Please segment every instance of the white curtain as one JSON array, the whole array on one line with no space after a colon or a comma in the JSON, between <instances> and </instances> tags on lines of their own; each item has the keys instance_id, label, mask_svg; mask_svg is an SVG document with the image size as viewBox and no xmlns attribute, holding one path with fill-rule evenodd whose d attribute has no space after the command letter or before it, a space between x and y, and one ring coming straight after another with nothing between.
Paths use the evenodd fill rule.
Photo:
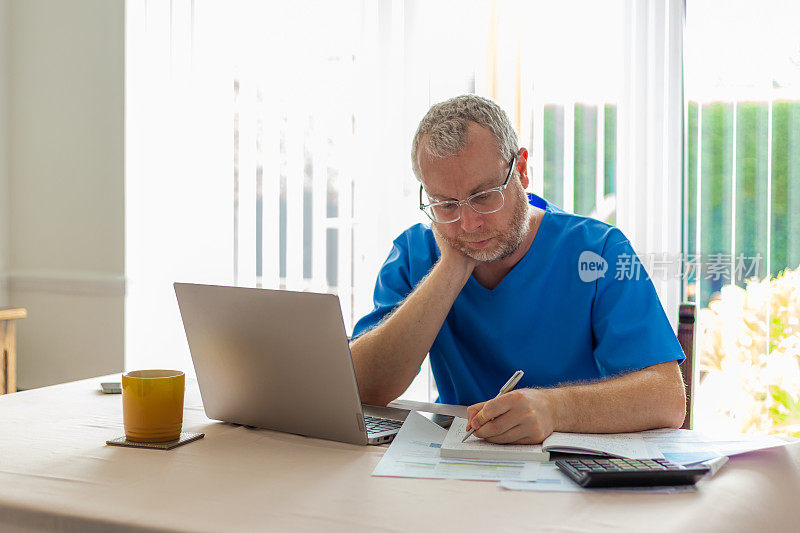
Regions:
<instances>
[{"instance_id":1,"label":"white curtain","mask_svg":"<svg viewBox=\"0 0 800 533\"><path fill-rule=\"evenodd\" d=\"M617 226L627 235L651 276L666 313L673 326L677 325L677 312L681 297L680 268L682 205L682 149L683 84L682 67L684 12L684 0L627 0L625 8L625 74L624 95L619 104L618 129Z\"/></svg>"},{"instance_id":2,"label":"white curtain","mask_svg":"<svg viewBox=\"0 0 800 533\"><path fill-rule=\"evenodd\" d=\"M171 283L179 281L338 292L347 327L370 308L374 279L394 237L414 222L425 220L416 208L418 186L410 169L410 144L416 125L431 104L467 91L496 98L510 114L523 144L531 149L532 191L542 193L544 169L544 109L547 104L562 109L563 207L572 207L573 116L577 105L597 108L597 153L603 154L605 104L620 106L619 134L618 221L639 252L672 250L673 234L664 220L680 223L680 206L660 203L661 198L678 198L680 170L680 110L674 123L674 106L680 109L680 2L581 2L554 3L413 0L328 2L303 1L285 5L253 1L129 0L126 4L126 344L126 368L171 366L192 369ZM623 12L631 32L626 42L627 71L623 78L621 31ZM604 159L597 158L597 205L603 199ZM657 285L666 308L678 302L668 294L669 283ZM420 380L430 380L425 367Z\"/></svg>"},{"instance_id":3,"label":"white curtain","mask_svg":"<svg viewBox=\"0 0 800 533\"><path fill-rule=\"evenodd\" d=\"M335 292L339 295L347 329L371 308L375 275L400 231L424 218L417 208L417 184L410 169L410 142L418 121L432 103L474 89L474 60L486 44L481 40L482 2L362 1L337 2L303 1L288 5L251 1L172 0L130 0L126 5L126 273L129 282L126 303L126 367L192 367L172 286L177 281ZM461 8L471 13L455 30L442 33L439 24ZM426 366L421 374L423 389L429 379Z\"/></svg>"}]
</instances>

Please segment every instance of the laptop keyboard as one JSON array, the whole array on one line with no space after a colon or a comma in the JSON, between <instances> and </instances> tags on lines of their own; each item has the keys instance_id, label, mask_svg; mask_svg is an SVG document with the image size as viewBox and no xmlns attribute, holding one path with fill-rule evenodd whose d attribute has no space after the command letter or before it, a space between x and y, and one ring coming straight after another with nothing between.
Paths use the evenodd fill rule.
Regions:
<instances>
[{"instance_id":1,"label":"laptop keyboard","mask_svg":"<svg viewBox=\"0 0 800 533\"><path fill-rule=\"evenodd\" d=\"M395 420L375 417L365 415L364 417L366 428L368 434L374 434L401 428L403 422Z\"/></svg>"}]
</instances>

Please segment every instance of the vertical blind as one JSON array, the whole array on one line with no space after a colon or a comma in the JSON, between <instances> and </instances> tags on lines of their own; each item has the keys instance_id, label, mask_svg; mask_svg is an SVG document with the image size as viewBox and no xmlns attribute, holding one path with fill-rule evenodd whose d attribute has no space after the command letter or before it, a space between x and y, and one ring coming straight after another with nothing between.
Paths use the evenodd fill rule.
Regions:
<instances>
[{"instance_id":1,"label":"vertical blind","mask_svg":"<svg viewBox=\"0 0 800 533\"><path fill-rule=\"evenodd\" d=\"M174 367L191 368L171 283L185 281L338 293L347 330L370 308L374 280L395 236L410 225L425 220L416 207L418 185L410 169L410 142L419 121L431 104L468 91L495 98L509 113L523 145L530 149L531 190L565 209L629 225L631 234L665 231L663 221L642 215L655 205L639 192L632 202L623 195L620 178L634 190L656 195L662 180L680 179L669 166L641 174L622 158L642 133L636 128L641 101L662 126L650 134L649 155L673 145L656 141L663 133L671 143L680 132L662 118L670 114L653 87L675 67L674 43L682 38L672 21L680 2L650 2L652 11L635 11L638 2L444 2L406 1L295 2L276 8L270 2L179 0L164 2L134 0L126 3L126 115L127 119L126 256L129 292L126 307L126 366L150 366L174 361ZM654 73L642 67L647 58L628 59L641 42L649 45L666 69ZM426 366L413 395L428 400L435 391ZM637 26L636 41L623 37L630 25ZM453 13L459 13L459 24L452 25Z\"/></svg>"},{"instance_id":2,"label":"vertical blind","mask_svg":"<svg viewBox=\"0 0 800 533\"><path fill-rule=\"evenodd\" d=\"M782 269L800 266L800 241L796 237L800 231L800 40L796 31L800 13L785 2L772 1L755 11L750 3L731 2L725 10L717 10L713 3L697 0L689 3L687 21L687 76L684 126L685 180L684 221L684 250L695 259L696 269L685 279L684 292L704 307L725 284L743 285L748 277L776 276Z\"/></svg>"},{"instance_id":3,"label":"vertical blind","mask_svg":"<svg viewBox=\"0 0 800 533\"><path fill-rule=\"evenodd\" d=\"M700 307L698 335L700 382L697 398L696 420L705 427L746 432L797 432L799 422L796 416L800 387L797 284L797 275L781 276L783 270L800 266L800 33L800 8L795 1L771 0L755 4L741 0L726 2L722 10L715 1L693 0L687 3L686 26L684 126L684 172L683 247L687 262L683 293Z\"/></svg>"}]
</instances>

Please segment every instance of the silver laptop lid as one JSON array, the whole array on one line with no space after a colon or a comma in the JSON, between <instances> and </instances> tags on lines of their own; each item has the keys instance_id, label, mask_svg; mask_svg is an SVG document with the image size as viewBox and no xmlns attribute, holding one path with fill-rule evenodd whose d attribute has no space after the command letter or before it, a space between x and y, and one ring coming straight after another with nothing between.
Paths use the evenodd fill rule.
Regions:
<instances>
[{"instance_id":1,"label":"silver laptop lid","mask_svg":"<svg viewBox=\"0 0 800 533\"><path fill-rule=\"evenodd\" d=\"M367 444L361 404L338 299L336 295L192 284L174 283L175 290L206 414L209 418L355 444Z\"/></svg>"}]
</instances>

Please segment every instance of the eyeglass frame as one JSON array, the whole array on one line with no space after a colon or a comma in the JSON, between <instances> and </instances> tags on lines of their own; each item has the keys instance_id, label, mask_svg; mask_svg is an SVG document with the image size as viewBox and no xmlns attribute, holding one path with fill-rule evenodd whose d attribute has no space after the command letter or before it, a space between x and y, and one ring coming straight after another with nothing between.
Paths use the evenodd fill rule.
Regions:
<instances>
[{"instance_id":1,"label":"eyeglass frame","mask_svg":"<svg viewBox=\"0 0 800 533\"><path fill-rule=\"evenodd\" d=\"M513 155L506 179L502 185L474 193L464 200L450 200L435 202L428 204L423 204L423 196L424 188L421 182L420 189L419 209L423 211L430 220L439 224L448 224L456 222L462 218L461 211L462 206L466 205L478 214L491 214L500 211L505 205L505 198L504 191L510 182L517 156ZM470 200L478 196L486 194L494 191L500 192L503 202L501 206L495 210L487 212L481 212L474 208L470 202ZM434 219L425 209L442 204L455 204L459 210L458 217L453 220L445 222L440 222Z\"/></svg>"}]
</instances>

